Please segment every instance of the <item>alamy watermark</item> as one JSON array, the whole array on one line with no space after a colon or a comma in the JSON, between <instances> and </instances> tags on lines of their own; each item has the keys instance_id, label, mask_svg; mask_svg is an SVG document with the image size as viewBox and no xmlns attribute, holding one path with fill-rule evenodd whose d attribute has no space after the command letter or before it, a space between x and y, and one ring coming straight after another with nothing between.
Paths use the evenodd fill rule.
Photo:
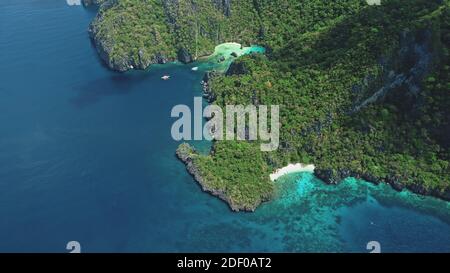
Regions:
<instances>
[{"instance_id":1,"label":"alamy watermark","mask_svg":"<svg viewBox=\"0 0 450 273\"><path fill-rule=\"evenodd\" d=\"M367 243L366 248L366 249L370 251L370 253L381 253L381 244L377 241L371 241Z\"/></svg>"},{"instance_id":2,"label":"alamy watermark","mask_svg":"<svg viewBox=\"0 0 450 273\"><path fill-rule=\"evenodd\" d=\"M69 241L66 246L66 249L70 251L69 253L81 253L81 244L77 241Z\"/></svg>"},{"instance_id":3,"label":"alamy watermark","mask_svg":"<svg viewBox=\"0 0 450 273\"><path fill-rule=\"evenodd\" d=\"M171 133L173 139L177 141L184 140L216 140L261 141L260 147L261 151L273 151L277 149L279 145L279 133L280 129L279 112L279 105L273 105L269 106L263 105L226 105L225 110L217 105L208 105L203 110L203 101L201 97L195 97L193 116L190 108L186 105L177 105L172 108L171 117L178 118L172 126ZM267 123L270 115L270 125ZM207 122L203 124L205 117ZM192 135L192 126L194 130Z\"/></svg>"}]
</instances>

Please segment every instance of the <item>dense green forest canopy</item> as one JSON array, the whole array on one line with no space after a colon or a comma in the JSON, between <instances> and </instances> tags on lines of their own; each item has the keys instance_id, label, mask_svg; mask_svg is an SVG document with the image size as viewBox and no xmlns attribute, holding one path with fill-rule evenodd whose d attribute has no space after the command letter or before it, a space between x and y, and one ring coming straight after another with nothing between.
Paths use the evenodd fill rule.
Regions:
<instances>
[{"instance_id":1,"label":"dense green forest canopy","mask_svg":"<svg viewBox=\"0 0 450 273\"><path fill-rule=\"evenodd\" d=\"M214 77L209 83L215 104L251 104L280 105L281 131L279 150L272 152L261 152L259 142L241 141L215 141L211 155L194 155L194 162L211 187L221 190L243 207L254 207L273 193L273 186L268 174L274 170L289 163L312 163L316 165L318 175L329 182L337 182L349 175L360 176L373 181L386 181L401 188L405 186L414 191L450 199L450 153L449 149L450 129L450 83L449 79L450 5L448 0L383 0L381 6L369 6L364 0L330 1L269 0L235 1L200 0L196 1L118 0L112 8L103 9L95 22L97 35L114 40L111 58L137 58L138 52L143 51L150 55L161 52L168 56L175 56L181 47L195 57L211 53L216 44L232 40L245 44L257 43L267 47L267 55L250 55L239 58L236 63L245 68L245 73L230 74Z\"/></svg>"}]
</instances>

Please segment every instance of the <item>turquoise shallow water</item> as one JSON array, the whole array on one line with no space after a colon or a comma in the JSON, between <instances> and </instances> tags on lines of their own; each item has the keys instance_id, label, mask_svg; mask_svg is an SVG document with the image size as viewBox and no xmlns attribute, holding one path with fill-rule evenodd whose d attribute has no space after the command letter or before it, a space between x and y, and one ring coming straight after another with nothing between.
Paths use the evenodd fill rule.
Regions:
<instances>
[{"instance_id":1,"label":"turquoise shallow water","mask_svg":"<svg viewBox=\"0 0 450 273\"><path fill-rule=\"evenodd\" d=\"M379 241L384 252L402 252L415 251L419 252L450 251L449 241L450 203L428 197L419 196L406 191L401 193L396 192L386 184L375 185L361 180L350 178L336 186L327 185L309 173L290 174L277 181L279 198L273 202L264 206L257 214L272 215L278 211L278 227L284 235L283 241L290 243L286 246L291 251L337 251L364 252L369 241Z\"/></svg>"},{"instance_id":2,"label":"turquoise shallow water","mask_svg":"<svg viewBox=\"0 0 450 273\"><path fill-rule=\"evenodd\" d=\"M213 54L209 56L201 58L198 64L199 68L203 70L213 70L225 72L235 57L232 55L239 56L250 54L264 54L266 50L264 47L256 45L247 46L243 46L237 43L231 43L227 42L216 46Z\"/></svg>"},{"instance_id":3,"label":"turquoise shallow water","mask_svg":"<svg viewBox=\"0 0 450 273\"><path fill-rule=\"evenodd\" d=\"M385 185L377 187L367 183L350 179L338 186L328 186L308 174L290 175L278 181L277 197L274 201L264 204L254 213L232 213L223 202L202 192L173 154L178 144L170 138L170 128L174 120L170 118L170 109L177 104L193 105L193 96L200 96L202 73L190 70L197 63L187 66L175 64L153 67L150 71L119 74L110 71L103 66L89 40L86 30L96 11L68 5L63 0L2 0L0 6L0 105L0 252L13 251L64 252L67 241L78 240L85 252L226 251L364 251L368 241L379 241L383 251L450 251L449 204L435 199L395 192ZM210 143L202 142L194 144L206 151ZM161 81L160 77L166 73L172 76L171 81Z\"/></svg>"}]
</instances>

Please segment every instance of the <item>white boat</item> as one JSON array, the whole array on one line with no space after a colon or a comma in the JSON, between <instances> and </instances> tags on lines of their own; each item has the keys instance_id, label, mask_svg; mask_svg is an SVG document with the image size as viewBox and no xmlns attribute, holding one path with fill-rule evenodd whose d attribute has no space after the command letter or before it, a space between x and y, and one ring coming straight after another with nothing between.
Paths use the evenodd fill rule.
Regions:
<instances>
[{"instance_id":1,"label":"white boat","mask_svg":"<svg viewBox=\"0 0 450 273\"><path fill-rule=\"evenodd\" d=\"M169 80L170 78L170 76L169 75L165 75L160 78L163 80Z\"/></svg>"},{"instance_id":2,"label":"white boat","mask_svg":"<svg viewBox=\"0 0 450 273\"><path fill-rule=\"evenodd\" d=\"M194 67L193 66L192 71L198 71L199 68L198 67Z\"/></svg>"}]
</instances>

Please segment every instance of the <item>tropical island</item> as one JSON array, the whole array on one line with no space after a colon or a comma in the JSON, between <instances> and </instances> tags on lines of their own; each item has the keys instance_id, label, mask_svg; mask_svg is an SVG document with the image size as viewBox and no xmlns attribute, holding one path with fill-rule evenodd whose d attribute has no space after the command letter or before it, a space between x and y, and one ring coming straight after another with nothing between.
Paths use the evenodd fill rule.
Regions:
<instances>
[{"instance_id":1,"label":"tropical island","mask_svg":"<svg viewBox=\"0 0 450 273\"><path fill-rule=\"evenodd\" d=\"M123 72L132 69L145 69L154 64L178 60L186 64L213 53L216 46L226 42L235 42L245 46L255 44L263 46L266 50L265 54L245 54L238 56L225 73L207 73L205 93L209 103L221 106L228 104L280 105L281 128L279 149L272 152L261 152L257 141L214 141L209 155L198 154L189 144L181 144L176 154L186 165L188 170L205 190L226 201L233 210L253 211L260 203L272 199L274 192L274 184L269 175L290 164L314 165L314 174L326 183L335 184L348 177L356 177L375 183L387 182L396 190L408 189L416 193L450 200L450 0L384 0L380 6L368 5L365 0L332 1L264 0L243 1L231 0L83 0L85 5L99 5L98 14L88 30L101 57L111 69Z\"/></svg>"}]
</instances>

